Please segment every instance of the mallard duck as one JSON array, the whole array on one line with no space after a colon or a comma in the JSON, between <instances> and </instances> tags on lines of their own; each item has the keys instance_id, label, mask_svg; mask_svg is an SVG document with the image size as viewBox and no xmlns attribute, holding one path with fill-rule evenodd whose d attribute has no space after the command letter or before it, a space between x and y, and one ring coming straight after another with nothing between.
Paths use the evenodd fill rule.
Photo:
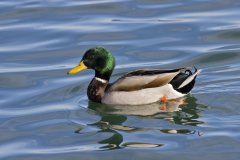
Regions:
<instances>
[{"instance_id":1,"label":"mallard duck","mask_svg":"<svg viewBox=\"0 0 240 160\"><path fill-rule=\"evenodd\" d=\"M92 101L107 104L130 105L137 105L148 104L160 101L166 102L167 100L176 99L184 96L189 93L195 84L195 80L200 71L195 68L195 71L193 72L187 68L183 68L164 70L155 69L143 70L137 70L126 74L121 77L114 82L109 84L109 81L115 66L115 59L111 52L103 47L96 47L88 50L84 54L82 59L79 64L68 72L68 74L75 74L86 69L91 69L95 70L95 76L90 83L88 87L87 92L88 98Z\"/></svg>"}]
</instances>

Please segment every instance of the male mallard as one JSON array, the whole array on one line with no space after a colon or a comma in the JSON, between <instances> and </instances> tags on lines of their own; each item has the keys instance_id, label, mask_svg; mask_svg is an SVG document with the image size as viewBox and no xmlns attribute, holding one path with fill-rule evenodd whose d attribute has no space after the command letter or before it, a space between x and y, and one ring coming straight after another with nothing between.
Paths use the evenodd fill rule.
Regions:
<instances>
[{"instance_id":1,"label":"male mallard","mask_svg":"<svg viewBox=\"0 0 240 160\"><path fill-rule=\"evenodd\" d=\"M87 50L79 64L79 65L70 70L67 74L74 74L83 70L87 69L91 69L95 70L95 76L90 83L88 87L87 94L89 99L93 101L108 104L120 104L137 105L153 103L161 100L166 101L166 99L175 99L183 96L190 92L194 85L196 77L201 72L195 68L195 72L193 74L188 68L183 68L167 70L161 70L157 69L153 70L139 70L128 73L124 75L117 80L113 83L109 85L109 80L115 66L115 59L109 51L102 47L97 47Z\"/></svg>"}]
</instances>

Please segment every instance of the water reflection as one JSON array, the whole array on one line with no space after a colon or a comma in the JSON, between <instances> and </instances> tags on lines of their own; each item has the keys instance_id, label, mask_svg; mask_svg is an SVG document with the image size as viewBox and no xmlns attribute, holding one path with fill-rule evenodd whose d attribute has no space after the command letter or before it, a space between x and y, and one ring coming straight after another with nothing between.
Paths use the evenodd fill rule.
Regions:
<instances>
[{"instance_id":1,"label":"water reflection","mask_svg":"<svg viewBox=\"0 0 240 160\"><path fill-rule=\"evenodd\" d=\"M98 131L92 131L95 133L110 133L111 136L106 139L102 140L97 143L102 144L106 144L100 148L102 149L117 149L125 147L142 148L146 148L161 147L165 144L138 142L124 142L124 135L138 132L157 131L162 134L179 134L186 135L193 134L202 135L198 131L190 129L183 128L185 126L196 126L205 122L199 120L201 112L206 106L196 103L197 99L191 96L189 96L182 99L177 100L181 103L169 103L165 106L160 103L148 104L150 105L132 106L108 105L91 102L88 103L88 108L98 113L101 117L101 119L95 123L89 124L88 127L94 127L98 128ZM182 126L182 128L171 128L142 127L128 126L123 123L127 122L128 118L133 116L150 118L155 119L161 119L166 122L172 124L177 124ZM75 133L84 134L80 129L75 131Z\"/></svg>"},{"instance_id":2,"label":"water reflection","mask_svg":"<svg viewBox=\"0 0 240 160\"><path fill-rule=\"evenodd\" d=\"M208 107L204 105L196 103L197 99L194 97L190 96L186 98L186 100L187 104L186 104L179 106L181 109L181 111L177 112L171 112L161 113L154 116L154 118L165 119L172 123L183 125L189 125L196 126L204 123L203 121L199 120L200 116L200 114L203 110L203 109Z\"/></svg>"},{"instance_id":3,"label":"water reflection","mask_svg":"<svg viewBox=\"0 0 240 160\"><path fill-rule=\"evenodd\" d=\"M184 99L180 99L179 98L178 103L168 103L165 107L164 105L159 103L155 103L144 105L134 105L136 106L130 105L110 105L100 104L92 102L89 102L89 108L94 110L102 114L107 114L122 115L126 115L145 116L150 116L155 115L159 113L166 112L172 112L181 110L181 108L179 108L180 105L184 103Z\"/></svg>"}]
</instances>

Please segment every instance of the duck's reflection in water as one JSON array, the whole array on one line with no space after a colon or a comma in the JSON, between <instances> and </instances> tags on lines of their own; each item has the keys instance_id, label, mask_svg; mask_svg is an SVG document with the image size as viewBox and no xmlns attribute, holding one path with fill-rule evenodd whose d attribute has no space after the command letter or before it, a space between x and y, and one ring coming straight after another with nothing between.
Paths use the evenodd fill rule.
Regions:
<instances>
[{"instance_id":1,"label":"duck's reflection in water","mask_svg":"<svg viewBox=\"0 0 240 160\"><path fill-rule=\"evenodd\" d=\"M193 97L190 96L170 102L166 104L156 103L145 105L134 106L108 105L91 102L89 100L89 108L97 112L101 116L101 120L93 124L88 124L91 126L95 126L101 130L97 132L111 132L112 136L97 143L102 144L107 144L101 148L111 149L115 149L125 147L141 147L145 148L154 147L159 147L164 145L162 144L145 143L137 142L131 142L123 143L123 134L120 132L128 133L142 131L154 130L158 130L162 133L173 134L195 134L197 130L190 130L183 127L180 129L162 128L158 129L154 128L142 127L127 126L122 124L127 120L129 116L140 116L149 117L155 119L160 119L165 120L171 123L182 125L182 126L187 125L195 126L204 123L198 120L199 114L205 106L196 103L197 99ZM81 134L81 131L76 132Z\"/></svg>"},{"instance_id":2,"label":"duck's reflection in water","mask_svg":"<svg viewBox=\"0 0 240 160\"><path fill-rule=\"evenodd\" d=\"M181 110L181 108L179 108L180 105L185 104L185 103L184 99L179 99L176 101L171 101L166 104L159 103L155 103L143 105L108 105L91 102L89 102L89 108L90 108L100 113L107 114L122 115L126 115L145 116L150 116L155 115L159 113L168 112L172 112Z\"/></svg>"}]
</instances>

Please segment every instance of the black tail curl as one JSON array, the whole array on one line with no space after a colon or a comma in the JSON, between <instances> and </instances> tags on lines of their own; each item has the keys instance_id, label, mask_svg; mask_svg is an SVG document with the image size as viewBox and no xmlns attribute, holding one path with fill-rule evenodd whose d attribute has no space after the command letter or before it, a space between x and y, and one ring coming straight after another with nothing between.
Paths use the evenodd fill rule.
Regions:
<instances>
[{"instance_id":1,"label":"black tail curl","mask_svg":"<svg viewBox=\"0 0 240 160\"><path fill-rule=\"evenodd\" d=\"M196 67L194 66L193 65L194 69L194 71L193 73L190 69L186 69L184 73L190 75L188 76L192 75L198 71Z\"/></svg>"},{"instance_id":2,"label":"black tail curl","mask_svg":"<svg viewBox=\"0 0 240 160\"><path fill-rule=\"evenodd\" d=\"M179 87L186 79L194 74L198 71L196 67L194 65L194 69L193 73L190 69L187 69L183 72L179 73L175 78L174 76L174 79L169 83L172 84L173 88L179 92L185 94L189 93L192 89L195 83L196 75L194 78L191 82L184 86L180 88Z\"/></svg>"}]
</instances>

